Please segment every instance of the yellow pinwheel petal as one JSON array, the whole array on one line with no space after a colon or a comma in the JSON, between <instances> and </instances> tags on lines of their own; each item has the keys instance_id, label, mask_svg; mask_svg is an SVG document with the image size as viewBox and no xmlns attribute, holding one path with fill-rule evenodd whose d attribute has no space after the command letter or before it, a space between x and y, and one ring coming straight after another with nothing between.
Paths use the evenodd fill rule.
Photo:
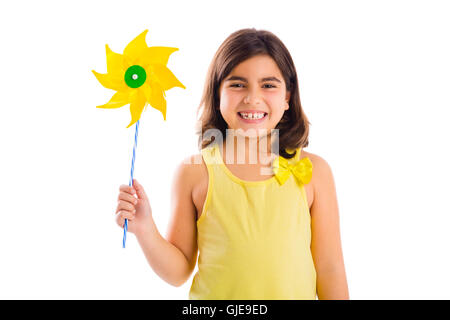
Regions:
<instances>
[{"instance_id":1,"label":"yellow pinwheel petal","mask_svg":"<svg viewBox=\"0 0 450 320\"><path fill-rule=\"evenodd\" d=\"M148 101L151 106L156 109L160 111L163 115L164 120L166 120L166 103L165 96L164 92L161 87L157 82L151 81L148 86L143 85L145 94L148 98Z\"/></svg>"},{"instance_id":2,"label":"yellow pinwheel petal","mask_svg":"<svg viewBox=\"0 0 450 320\"><path fill-rule=\"evenodd\" d=\"M131 121L127 127L128 128L137 122L140 118L143 110L146 103L146 99L142 91L140 90L136 90L138 91L134 92L135 96L132 101L130 105L130 109L131 117L132 117Z\"/></svg>"},{"instance_id":3,"label":"yellow pinwheel petal","mask_svg":"<svg viewBox=\"0 0 450 320\"><path fill-rule=\"evenodd\" d=\"M118 78L123 78L124 74L126 70L126 66L124 64L124 59L123 55L114 52L110 49L108 45L106 45L106 49L107 69L107 73L114 76Z\"/></svg>"},{"instance_id":4,"label":"yellow pinwheel petal","mask_svg":"<svg viewBox=\"0 0 450 320\"><path fill-rule=\"evenodd\" d=\"M145 97L147 102L151 101L150 100L152 88L151 87L149 84L150 81L146 81L142 86L140 89L141 89Z\"/></svg>"},{"instance_id":5,"label":"yellow pinwheel petal","mask_svg":"<svg viewBox=\"0 0 450 320\"><path fill-rule=\"evenodd\" d=\"M142 61L147 53L148 47L145 40L148 30L145 30L128 44L124 50L123 54L127 57L132 65L136 64L140 64L144 63Z\"/></svg>"},{"instance_id":6,"label":"yellow pinwheel petal","mask_svg":"<svg viewBox=\"0 0 450 320\"><path fill-rule=\"evenodd\" d=\"M126 85L122 78L108 74L102 74L95 72L97 71L92 70L92 71L97 79L105 88L112 89L118 91L126 91L128 90Z\"/></svg>"},{"instance_id":7,"label":"yellow pinwheel petal","mask_svg":"<svg viewBox=\"0 0 450 320\"><path fill-rule=\"evenodd\" d=\"M108 108L110 109L115 108L119 108L125 105L130 103L131 101L129 92L116 92L112 97L109 102L103 105L99 106L96 107L99 108Z\"/></svg>"},{"instance_id":8,"label":"yellow pinwheel petal","mask_svg":"<svg viewBox=\"0 0 450 320\"><path fill-rule=\"evenodd\" d=\"M143 58L143 62L146 64L158 64L167 65L168 60L171 54L176 51L180 49L172 47L163 47L159 46L157 47L149 47L146 54Z\"/></svg>"},{"instance_id":9,"label":"yellow pinwheel petal","mask_svg":"<svg viewBox=\"0 0 450 320\"><path fill-rule=\"evenodd\" d=\"M160 82L161 86L164 91L168 90L174 87L180 87L184 89L186 88L165 65L159 64L155 64L151 66L151 69L159 82Z\"/></svg>"}]
</instances>

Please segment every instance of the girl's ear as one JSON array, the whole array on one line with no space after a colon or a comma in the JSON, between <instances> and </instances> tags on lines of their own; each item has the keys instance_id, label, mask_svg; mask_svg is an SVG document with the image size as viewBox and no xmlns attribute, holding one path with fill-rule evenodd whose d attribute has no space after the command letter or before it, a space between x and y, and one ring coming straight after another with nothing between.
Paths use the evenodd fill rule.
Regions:
<instances>
[{"instance_id":1,"label":"girl's ear","mask_svg":"<svg viewBox=\"0 0 450 320\"><path fill-rule=\"evenodd\" d=\"M289 108L290 93L288 90L286 93L286 109L284 110L288 110Z\"/></svg>"}]
</instances>

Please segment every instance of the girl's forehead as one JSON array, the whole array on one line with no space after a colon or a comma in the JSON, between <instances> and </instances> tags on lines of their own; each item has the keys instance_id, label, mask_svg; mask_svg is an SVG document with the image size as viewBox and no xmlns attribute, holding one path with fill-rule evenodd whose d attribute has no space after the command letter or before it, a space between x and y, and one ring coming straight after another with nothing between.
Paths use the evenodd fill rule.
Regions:
<instances>
[{"instance_id":1,"label":"girl's forehead","mask_svg":"<svg viewBox=\"0 0 450 320\"><path fill-rule=\"evenodd\" d=\"M246 73L259 74L259 75L267 73L272 73L276 74L281 75L281 72L278 67L275 61L270 56L266 55L257 55L243 61L233 68L230 74L237 73ZM269 76L271 75L266 75Z\"/></svg>"}]
</instances>

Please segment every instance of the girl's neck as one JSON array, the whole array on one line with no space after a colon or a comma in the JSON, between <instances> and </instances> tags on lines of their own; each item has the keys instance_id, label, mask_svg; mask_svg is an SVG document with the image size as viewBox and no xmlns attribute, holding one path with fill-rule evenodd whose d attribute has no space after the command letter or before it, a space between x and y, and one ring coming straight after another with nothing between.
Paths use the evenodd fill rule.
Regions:
<instances>
[{"instance_id":1,"label":"girl's neck","mask_svg":"<svg viewBox=\"0 0 450 320\"><path fill-rule=\"evenodd\" d=\"M267 135L252 137L228 134L223 144L223 157L226 164L249 164L266 165L272 161L274 156L271 149L272 147L272 137L270 133Z\"/></svg>"}]
</instances>

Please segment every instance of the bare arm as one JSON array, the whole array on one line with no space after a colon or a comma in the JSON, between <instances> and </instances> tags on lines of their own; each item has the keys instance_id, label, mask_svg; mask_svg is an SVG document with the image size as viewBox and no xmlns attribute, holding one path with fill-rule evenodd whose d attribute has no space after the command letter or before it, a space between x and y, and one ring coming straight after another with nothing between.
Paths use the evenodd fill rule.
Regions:
<instances>
[{"instance_id":1,"label":"bare arm","mask_svg":"<svg viewBox=\"0 0 450 320\"><path fill-rule=\"evenodd\" d=\"M136 236L143 252L149 264L158 276L168 283L174 286L179 286L183 284L185 276L188 273L189 267L187 260L183 253L175 246L161 236L154 225L145 232Z\"/></svg>"},{"instance_id":2,"label":"bare arm","mask_svg":"<svg viewBox=\"0 0 450 320\"><path fill-rule=\"evenodd\" d=\"M154 271L164 280L170 284L176 286L180 286L187 280L194 269L197 257L196 226L196 210L192 200L192 189L195 176L193 174L191 164L185 164L184 160L178 167L175 173L171 193L172 197L171 204L171 216L167 232L167 236L165 240L158 231L152 219L150 223L136 234L139 243L145 255L148 262Z\"/></svg>"},{"instance_id":3,"label":"bare arm","mask_svg":"<svg viewBox=\"0 0 450 320\"><path fill-rule=\"evenodd\" d=\"M317 292L319 300L334 300L349 299L349 295L341 245L338 206L334 180L331 169L327 162L320 157L314 155L314 172L313 176L314 196L314 200L311 209L311 223L312 235L311 250L313 257L317 274Z\"/></svg>"}]
</instances>

